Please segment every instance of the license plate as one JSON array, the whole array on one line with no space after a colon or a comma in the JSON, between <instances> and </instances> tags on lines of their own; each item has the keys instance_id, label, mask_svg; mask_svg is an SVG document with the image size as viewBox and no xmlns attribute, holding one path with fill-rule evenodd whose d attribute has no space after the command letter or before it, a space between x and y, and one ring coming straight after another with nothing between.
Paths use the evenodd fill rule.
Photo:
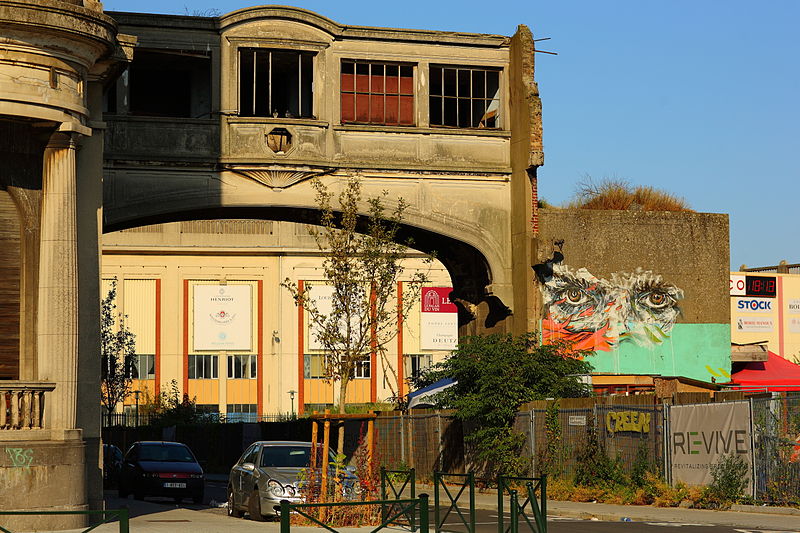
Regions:
<instances>
[{"instance_id":1,"label":"license plate","mask_svg":"<svg viewBox=\"0 0 800 533\"><path fill-rule=\"evenodd\" d=\"M163 484L164 489L165 488L186 488L186 483L174 483L168 482Z\"/></svg>"}]
</instances>

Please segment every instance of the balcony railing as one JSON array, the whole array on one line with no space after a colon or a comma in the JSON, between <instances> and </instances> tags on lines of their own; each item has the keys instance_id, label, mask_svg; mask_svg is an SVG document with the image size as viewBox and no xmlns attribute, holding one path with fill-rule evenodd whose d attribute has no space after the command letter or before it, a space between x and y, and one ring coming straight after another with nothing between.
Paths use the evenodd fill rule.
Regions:
<instances>
[{"instance_id":1,"label":"balcony railing","mask_svg":"<svg viewBox=\"0 0 800 533\"><path fill-rule=\"evenodd\" d=\"M55 389L55 383L26 381L0 381L0 430L22 430L43 429L45 394Z\"/></svg>"}]
</instances>

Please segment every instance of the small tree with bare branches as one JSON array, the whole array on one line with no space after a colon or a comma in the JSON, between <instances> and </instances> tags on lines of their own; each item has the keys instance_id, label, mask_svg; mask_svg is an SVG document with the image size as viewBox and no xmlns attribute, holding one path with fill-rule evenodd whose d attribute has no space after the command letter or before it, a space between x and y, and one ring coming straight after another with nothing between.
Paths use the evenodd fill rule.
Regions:
<instances>
[{"instance_id":1,"label":"small tree with bare branches","mask_svg":"<svg viewBox=\"0 0 800 533\"><path fill-rule=\"evenodd\" d=\"M114 278L111 283L111 287L101 304L101 402L107 412L110 424L112 415L117 405L127 397L131 391L133 372L136 363L135 342L135 336L127 327L125 321L126 315L116 313L116 298L117 282Z\"/></svg>"},{"instance_id":2,"label":"small tree with bare branches","mask_svg":"<svg viewBox=\"0 0 800 533\"><path fill-rule=\"evenodd\" d=\"M322 268L326 283L331 289L331 303L322 310L308 286L301 286L288 278L282 284L291 293L297 304L305 309L314 336L323 350L323 372L326 380L339 384L338 397L338 413L345 413L348 386L358 365L370 360L373 354L381 360L384 370L395 377L386 381L395 396L398 375L386 356L386 346L397 335L398 317L405 317L418 300L422 284L428 281L427 272L416 271L406 278L410 282L400 305L396 303L396 287L403 270L402 263L412 242L399 243L399 232L407 204L401 197L391 212L384 205L388 192L366 200L367 214L360 217L359 210L362 204L361 184L358 177L350 177L337 199L319 179L311 183L316 191L316 203L321 213L320 226L308 226L323 257ZM343 426L340 426L339 453L343 445Z\"/></svg>"}]
</instances>

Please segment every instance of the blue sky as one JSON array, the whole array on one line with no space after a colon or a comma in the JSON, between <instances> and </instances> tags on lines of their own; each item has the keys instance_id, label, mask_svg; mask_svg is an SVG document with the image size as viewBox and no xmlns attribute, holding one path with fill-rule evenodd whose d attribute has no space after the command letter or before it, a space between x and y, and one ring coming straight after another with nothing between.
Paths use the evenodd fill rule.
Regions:
<instances>
[{"instance_id":1,"label":"blue sky","mask_svg":"<svg viewBox=\"0 0 800 533\"><path fill-rule=\"evenodd\" d=\"M736 0L574 0L482 2L462 1L296 1L290 5L310 9L343 24L445 30L512 35L519 23L529 25L536 38L551 37L539 46L560 55L537 54L536 75L543 102L545 165L539 172L539 193L552 204L567 202L584 177L625 179L632 183L654 185L684 197L696 211L730 214L731 267L773 265L782 259L800 263L800 165L796 160L800 154L800 40L797 36L800 1L776 0L755 3ZM224 13L257 4L241 0L105 0L105 10L183 14L214 9Z\"/></svg>"}]
</instances>

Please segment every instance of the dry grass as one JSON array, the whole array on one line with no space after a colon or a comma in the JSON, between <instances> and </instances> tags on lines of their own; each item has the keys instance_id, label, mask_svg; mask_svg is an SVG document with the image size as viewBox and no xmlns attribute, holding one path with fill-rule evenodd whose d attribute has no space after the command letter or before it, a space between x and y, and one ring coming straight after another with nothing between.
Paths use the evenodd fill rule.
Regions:
<instances>
[{"instance_id":1,"label":"dry grass","mask_svg":"<svg viewBox=\"0 0 800 533\"><path fill-rule=\"evenodd\" d=\"M606 210L676 211L692 211L685 200L677 196L650 186L639 186L635 187L626 181L605 179L596 184L591 178L587 178L578 185L573 199L567 206L571 208Z\"/></svg>"}]
</instances>

